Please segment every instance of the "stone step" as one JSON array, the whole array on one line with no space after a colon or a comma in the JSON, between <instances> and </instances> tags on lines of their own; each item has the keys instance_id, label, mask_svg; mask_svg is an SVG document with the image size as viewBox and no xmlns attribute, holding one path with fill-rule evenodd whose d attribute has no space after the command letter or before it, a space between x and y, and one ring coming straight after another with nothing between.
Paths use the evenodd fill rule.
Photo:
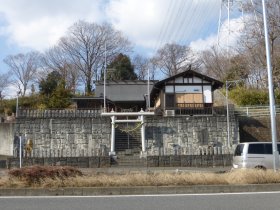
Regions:
<instances>
[{"instance_id":1,"label":"stone step","mask_svg":"<svg viewBox=\"0 0 280 210\"><path fill-rule=\"evenodd\" d=\"M115 148L116 152L125 151L126 149L141 148L141 137L140 132L132 133L134 134L129 134L125 132L122 132L118 129L116 129L116 133L115 140L116 140L115 144Z\"/></svg>"},{"instance_id":2,"label":"stone step","mask_svg":"<svg viewBox=\"0 0 280 210\"><path fill-rule=\"evenodd\" d=\"M112 164L112 167L135 167L139 166L144 167L148 164L147 163L146 159L141 159L138 153L138 156L132 156L134 155L129 156L125 156L121 155L117 156L118 157L114 160L114 164Z\"/></svg>"}]
</instances>

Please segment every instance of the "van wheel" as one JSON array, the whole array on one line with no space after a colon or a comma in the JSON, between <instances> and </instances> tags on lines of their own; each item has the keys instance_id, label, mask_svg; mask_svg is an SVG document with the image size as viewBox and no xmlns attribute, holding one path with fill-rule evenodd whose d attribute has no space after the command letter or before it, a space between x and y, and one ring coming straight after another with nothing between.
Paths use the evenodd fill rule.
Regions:
<instances>
[{"instance_id":1,"label":"van wheel","mask_svg":"<svg viewBox=\"0 0 280 210\"><path fill-rule=\"evenodd\" d=\"M263 166L256 166L255 169L261 170L265 170L267 169Z\"/></svg>"}]
</instances>

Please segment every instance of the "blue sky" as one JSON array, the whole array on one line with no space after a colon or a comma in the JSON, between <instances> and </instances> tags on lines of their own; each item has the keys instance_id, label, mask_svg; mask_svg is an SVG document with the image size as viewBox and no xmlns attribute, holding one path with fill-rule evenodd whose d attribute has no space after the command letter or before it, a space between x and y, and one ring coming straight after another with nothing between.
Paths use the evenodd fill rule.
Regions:
<instances>
[{"instance_id":1,"label":"blue sky","mask_svg":"<svg viewBox=\"0 0 280 210\"><path fill-rule=\"evenodd\" d=\"M196 50L202 50L216 43L221 0L0 0L0 73L6 72L7 68L3 61L6 56L33 50L37 50L41 52L56 44L59 38L65 35L67 28L77 21L82 20L99 23L106 21L110 23L117 29L122 31L125 36L134 44L136 53L143 54L150 57L159 48L168 42L174 42L189 45ZM225 40L225 34L227 34L226 23L221 27L221 38ZM226 8L222 8L222 22L226 22ZM240 24L236 19L232 19L232 28L239 28L235 26ZM236 18L233 13L230 18Z\"/></svg>"}]
</instances>

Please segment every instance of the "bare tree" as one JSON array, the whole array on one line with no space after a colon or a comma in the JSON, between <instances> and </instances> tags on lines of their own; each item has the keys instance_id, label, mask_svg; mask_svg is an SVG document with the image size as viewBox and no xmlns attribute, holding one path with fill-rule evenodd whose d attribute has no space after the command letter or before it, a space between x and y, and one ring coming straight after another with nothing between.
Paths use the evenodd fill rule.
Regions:
<instances>
[{"instance_id":1,"label":"bare tree","mask_svg":"<svg viewBox=\"0 0 280 210\"><path fill-rule=\"evenodd\" d=\"M139 80L143 80L148 79L148 75L149 63L150 65L149 59L145 58L140 55L136 55L133 59L133 63L135 71L135 73L136 73Z\"/></svg>"},{"instance_id":2,"label":"bare tree","mask_svg":"<svg viewBox=\"0 0 280 210\"><path fill-rule=\"evenodd\" d=\"M205 73L220 80L227 80L246 79L246 85L258 88L267 88L267 82L266 57L263 29L262 4L261 0L252 1L248 0L244 7L244 27L243 31L237 46L227 57L223 50L215 47L201 53L200 58L202 62ZM271 53L273 62L273 76L275 84L280 85L280 39L280 0L272 0L267 2L268 14L269 37L271 46Z\"/></svg>"},{"instance_id":3,"label":"bare tree","mask_svg":"<svg viewBox=\"0 0 280 210\"><path fill-rule=\"evenodd\" d=\"M159 49L156 54L152 59L153 63L160 69L162 73L169 77L179 73L184 70L186 66L192 65L194 68L198 66L198 63L194 55L190 49L189 47L182 45L176 44L172 43L174 44L165 44L163 48Z\"/></svg>"},{"instance_id":4,"label":"bare tree","mask_svg":"<svg viewBox=\"0 0 280 210\"><path fill-rule=\"evenodd\" d=\"M257 0L255 1L248 1L244 7L244 11L249 14L244 23L245 24L243 38L240 42L240 44L248 56L248 62L251 67L253 79L255 76L258 83L263 80L267 84L266 64L266 59L263 28L262 4L262 0ZM280 1L279 0L271 0L266 2L267 9L267 13L268 31L271 48L272 65L273 69L274 82L280 86L279 82L280 80L280 67L278 63L280 56Z\"/></svg>"},{"instance_id":5,"label":"bare tree","mask_svg":"<svg viewBox=\"0 0 280 210\"><path fill-rule=\"evenodd\" d=\"M9 72L7 73L0 74L0 101L1 99L1 102L4 97L4 93L3 93L5 90L9 85L11 81L10 82L10 77L11 77Z\"/></svg>"},{"instance_id":6,"label":"bare tree","mask_svg":"<svg viewBox=\"0 0 280 210\"><path fill-rule=\"evenodd\" d=\"M42 60L43 64L46 68L48 73L52 71L57 71L62 77L66 84L66 88L74 93L75 93L76 89L76 88L79 84L80 80L79 81L80 76L80 72L76 69L74 64L68 63L70 62L67 58L62 50L62 48L56 46L51 48L45 52Z\"/></svg>"},{"instance_id":7,"label":"bare tree","mask_svg":"<svg viewBox=\"0 0 280 210\"><path fill-rule=\"evenodd\" d=\"M36 74L37 71L40 66L40 54L34 51L24 54L10 55L5 58L4 61L8 66L10 70L14 75L17 78L14 82L14 84L18 89L22 96L25 96L27 90L29 86L31 81L35 78Z\"/></svg>"},{"instance_id":8,"label":"bare tree","mask_svg":"<svg viewBox=\"0 0 280 210\"><path fill-rule=\"evenodd\" d=\"M247 56L241 52L239 54L232 52L229 54L225 52L225 50L212 46L210 49L205 51L201 52L200 57L201 63L202 61L201 69L204 73L212 77L222 81L231 80L237 80L242 79L247 81L250 74L250 70L248 65Z\"/></svg>"},{"instance_id":9,"label":"bare tree","mask_svg":"<svg viewBox=\"0 0 280 210\"><path fill-rule=\"evenodd\" d=\"M229 64L228 57L223 53L217 49L217 47L212 46L209 50L203 51L200 55L200 59L202 63L204 73L210 76L219 80L225 80L227 76L229 69Z\"/></svg>"},{"instance_id":10,"label":"bare tree","mask_svg":"<svg viewBox=\"0 0 280 210\"><path fill-rule=\"evenodd\" d=\"M106 52L108 64L113 57L122 52L127 52L130 48L130 44L128 40L123 36L121 32L116 30L110 25L105 23L100 25L94 23L90 23L83 21L79 21L69 28L67 36L61 38L58 46L62 51L64 55L68 62L72 64L75 68L81 72L82 79L84 80L86 93L89 94L92 92L92 85L95 77L96 81L98 79L98 75L100 76L104 69L104 65L105 50Z\"/></svg>"}]
</instances>

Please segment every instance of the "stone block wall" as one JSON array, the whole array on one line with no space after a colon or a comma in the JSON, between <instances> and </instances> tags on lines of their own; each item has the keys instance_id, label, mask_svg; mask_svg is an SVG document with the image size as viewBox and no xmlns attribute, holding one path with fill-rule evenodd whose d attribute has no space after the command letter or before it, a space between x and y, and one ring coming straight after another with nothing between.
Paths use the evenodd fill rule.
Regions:
<instances>
[{"instance_id":1,"label":"stone block wall","mask_svg":"<svg viewBox=\"0 0 280 210\"><path fill-rule=\"evenodd\" d=\"M45 116L32 115L18 118L14 130L16 136L23 136L25 140L31 139L33 142L33 157L82 157L101 156L108 155L110 150L111 121L109 117L91 116L84 115L78 116L54 115L50 114ZM198 155L225 154L232 153L227 146L227 123L226 116L223 115L219 116L187 116L165 117L156 116L150 117L145 117L146 139L147 152L148 156L181 155ZM230 144L237 144L239 141L239 134L238 121L234 116L230 116ZM15 141L14 148L14 154L18 154L19 146L18 141Z\"/></svg>"},{"instance_id":2,"label":"stone block wall","mask_svg":"<svg viewBox=\"0 0 280 210\"><path fill-rule=\"evenodd\" d=\"M12 156L13 154L13 148L14 130L14 123L1 123L0 121L0 157L3 156Z\"/></svg>"},{"instance_id":3,"label":"stone block wall","mask_svg":"<svg viewBox=\"0 0 280 210\"><path fill-rule=\"evenodd\" d=\"M183 155L192 154L203 155L212 153L215 154L220 154L231 153L228 148L227 129L227 121L226 116L181 116L179 117L151 117L146 119L146 134L148 153L150 155ZM239 141L239 134L238 121L235 117L231 116L229 125L230 141L230 145L236 145Z\"/></svg>"},{"instance_id":4,"label":"stone block wall","mask_svg":"<svg viewBox=\"0 0 280 210\"><path fill-rule=\"evenodd\" d=\"M74 118L65 118L19 118L16 123L15 132L15 136L22 136L26 143L27 139L31 139L33 143L33 155L37 157L69 157L98 156L108 154L110 146L110 134L111 130L110 125L110 119L98 117L96 118L90 118L86 117L82 118L78 117ZM18 143L14 146L17 151L19 147Z\"/></svg>"}]
</instances>

